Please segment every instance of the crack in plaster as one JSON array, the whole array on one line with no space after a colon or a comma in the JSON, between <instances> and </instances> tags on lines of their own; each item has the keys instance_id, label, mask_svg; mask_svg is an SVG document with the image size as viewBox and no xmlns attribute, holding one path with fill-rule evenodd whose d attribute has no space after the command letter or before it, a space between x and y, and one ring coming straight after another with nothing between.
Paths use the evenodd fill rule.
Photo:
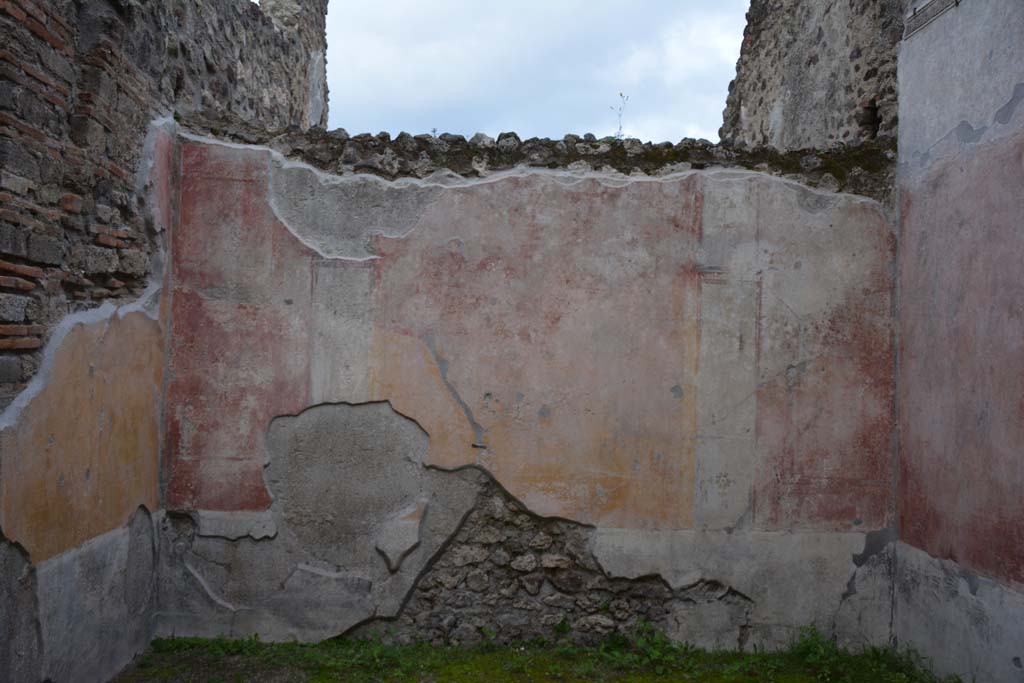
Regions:
<instances>
[{"instance_id":1,"label":"crack in plaster","mask_svg":"<svg viewBox=\"0 0 1024 683\"><path fill-rule=\"evenodd\" d=\"M202 576L188 561L183 563L186 569L200 585L207 596L218 605L232 612L237 612L240 608L233 605L227 601L221 598L215 593Z\"/></svg>"},{"instance_id":2,"label":"crack in plaster","mask_svg":"<svg viewBox=\"0 0 1024 683\"><path fill-rule=\"evenodd\" d=\"M486 449L487 447L484 441L485 429L475 418L470 408L462 398L447 376L449 361L438 353L436 346L436 340L433 334L429 334L425 340L433 358L438 367L441 378L453 399L455 400L462 410L474 433L475 438L472 447Z\"/></svg>"}]
</instances>

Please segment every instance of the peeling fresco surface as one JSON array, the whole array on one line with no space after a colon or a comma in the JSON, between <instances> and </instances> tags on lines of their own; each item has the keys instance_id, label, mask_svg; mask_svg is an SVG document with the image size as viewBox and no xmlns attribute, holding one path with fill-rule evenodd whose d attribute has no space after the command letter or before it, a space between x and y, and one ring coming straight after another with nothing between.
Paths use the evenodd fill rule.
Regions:
<instances>
[{"instance_id":1,"label":"peeling fresco surface","mask_svg":"<svg viewBox=\"0 0 1024 683\"><path fill-rule=\"evenodd\" d=\"M534 512L609 528L654 529L735 528L866 531L891 521L889 435L892 414L891 275L894 243L880 205L858 197L820 193L786 181L746 172L689 173L658 179L531 171L486 179L387 182L368 176L330 177L256 149L191 140L182 143L180 223L172 236L165 474L169 509L258 512L273 505L265 480L268 424L320 404L386 401L430 435L424 465L448 469L478 464Z\"/></svg>"}]
</instances>

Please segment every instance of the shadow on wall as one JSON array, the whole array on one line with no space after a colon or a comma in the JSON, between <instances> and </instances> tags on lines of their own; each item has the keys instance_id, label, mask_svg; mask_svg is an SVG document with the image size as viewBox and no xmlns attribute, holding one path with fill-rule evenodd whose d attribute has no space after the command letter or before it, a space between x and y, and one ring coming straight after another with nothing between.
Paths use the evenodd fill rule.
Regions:
<instances>
[{"instance_id":1,"label":"shadow on wall","mask_svg":"<svg viewBox=\"0 0 1024 683\"><path fill-rule=\"evenodd\" d=\"M156 545L153 521L145 507L139 507L126 526L104 533L58 556L32 563L23 547L0 536L0 621L0 669L10 681L38 681L107 680L147 647L152 638L156 572Z\"/></svg>"}]
</instances>

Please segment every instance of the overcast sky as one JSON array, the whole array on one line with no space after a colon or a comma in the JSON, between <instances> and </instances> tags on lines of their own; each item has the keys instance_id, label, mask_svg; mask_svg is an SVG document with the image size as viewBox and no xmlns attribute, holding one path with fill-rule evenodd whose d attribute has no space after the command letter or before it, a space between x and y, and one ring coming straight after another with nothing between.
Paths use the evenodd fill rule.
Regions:
<instances>
[{"instance_id":1,"label":"overcast sky","mask_svg":"<svg viewBox=\"0 0 1024 683\"><path fill-rule=\"evenodd\" d=\"M621 121L625 136L657 141L694 137L717 141L729 81L735 73L748 0L331 0L327 22L330 128L344 127L351 134L366 132L459 133L468 137L479 131L495 137L502 131L515 131L524 139L532 136L558 138L567 133L613 135L619 125L611 106L618 106L620 91L630 97Z\"/></svg>"}]
</instances>

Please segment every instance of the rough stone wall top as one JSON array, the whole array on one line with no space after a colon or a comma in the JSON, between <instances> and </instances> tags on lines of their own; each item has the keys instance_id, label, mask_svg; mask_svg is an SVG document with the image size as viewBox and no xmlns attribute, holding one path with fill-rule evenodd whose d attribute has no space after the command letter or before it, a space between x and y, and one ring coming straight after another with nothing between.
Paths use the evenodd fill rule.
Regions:
<instances>
[{"instance_id":1,"label":"rough stone wall top","mask_svg":"<svg viewBox=\"0 0 1024 683\"><path fill-rule=\"evenodd\" d=\"M303 3L300 12L286 2L267 2L265 10L247 0L162 1L112 0L41 2L36 0L11 0L0 4L0 369L0 408L7 404L38 370L40 349L56 323L70 312L99 305L105 299L136 298L145 286L159 239L137 192L135 171L142 166L144 133L153 118L181 113L228 114L262 126L303 128L326 122L326 88L324 80L324 1Z\"/></svg>"},{"instance_id":2,"label":"rough stone wall top","mask_svg":"<svg viewBox=\"0 0 1024 683\"><path fill-rule=\"evenodd\" d=\"M724 142L751 145L769 145L783 150L834 145L895 136L897 116L896 52L903 26L902 15L904 0L752 0L735 80L731 83L720 134Z\"/></svg>"}]
</instances>

